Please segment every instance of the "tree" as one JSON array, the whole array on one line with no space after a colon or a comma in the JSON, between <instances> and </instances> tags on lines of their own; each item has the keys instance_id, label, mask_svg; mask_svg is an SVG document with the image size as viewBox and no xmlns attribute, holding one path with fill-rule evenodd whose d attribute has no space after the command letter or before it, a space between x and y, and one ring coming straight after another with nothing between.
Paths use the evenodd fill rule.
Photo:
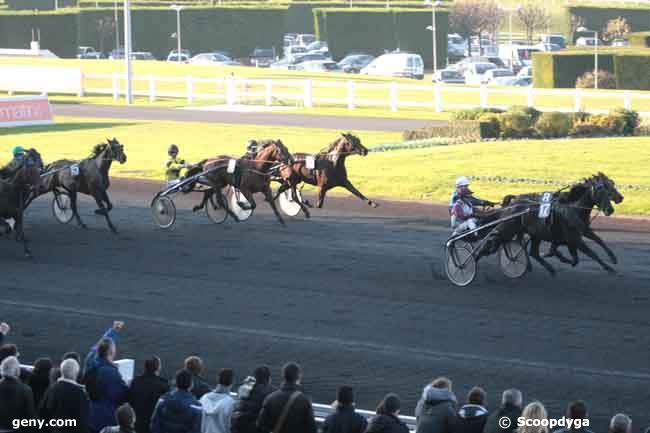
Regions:
<instances>
[{"instance_id":1,"label":"tree","mask_svg":"<svg viewBox=\"0 0 650 433\"><path fill-rule=\"evenodd\" d=\"M96 20L96 28L98 36L99 44L98 51L103 54L106 43L106 40L111 37L115 34L116 26L115 20L111 17L107 16Z\"/></svg>"},{"instance_id":2,"label":"tree","mask_svg":"<svg viewBox=\"0 0 650 433\"><path fill-rule=\"evenodd\" d=\"M631 30L625 18L619 16L618 18L614 19L608 21L603 31L602 37L605 41L610 42L621 39L626 39Z\"/></svg>"},{"instance_id":3,"label":"tree","mask_svg":"<svg viewBox=\"0 0 650 433\"><path fill-rule=\"evenodd\" d=\"M453 3L449 17L451 30L466 39L473 35L479 36L485 32L494 33L498 30L503 19L504 14L502 10L495 1L489 0L458 0Z\"/></svg>"},{"instance_id":4,"label":"tree","mask_svg":"<svg viewBox=\"0 0 650 433\"><path fill-rule=\"evenodd\" d=\"M526 30L527 40L532 44L533 40L533 36L536 31L545 30L548 26L550 22L550 17L545 8L532 2L528 2L517 9L517 17L525 29Z\"/></svg>"}]
</instances>

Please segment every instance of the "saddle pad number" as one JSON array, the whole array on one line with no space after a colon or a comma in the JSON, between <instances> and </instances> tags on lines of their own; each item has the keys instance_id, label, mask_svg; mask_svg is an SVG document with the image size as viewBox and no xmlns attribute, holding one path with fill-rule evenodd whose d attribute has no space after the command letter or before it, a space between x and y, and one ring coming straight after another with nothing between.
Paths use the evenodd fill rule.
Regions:
<instances>
[{"instance_id":1,"label":"saddle pad number","mask_svg":"<svg viewBox=\"0 0 650 433\"><path fill-rule=\"evenodd\" d=\"M307 156L306 159L306 168L310 170L313 170L315 167L315 158L312 156Z\"/></svg>"},{"instance_id":2,"label":"saddle pad number","mask_svg":"<svg viewBox=\"0 0 650 433\"><path fill-rule=\"evenodd\" d=\"M79 168L78 164L75 164L70 166L70 172L71 176L76 177L79 175Z\"/></svg>"},{"instance_id":3,"label":"saddle pad number","mask_svg":"<svg viewBox=\"0 0 650 433\"><path fill-rule=\"evenodd\" d=\"M236 159L230 159L228 163L227 169L227 173L232 174L235 172L237 161Z\"/></svg>"},{"instance_id":4,"label":"saddle pad number","mask_svg":"<svg viewBox=\"0 0 650 433\"><path fill-rule=\"evenodd\" d=\"M545 219L549 217L551 210L551 206L553 194L549 192L542 193L541 203L538 214L538 218Z\"/></svg>"}]
</instances>

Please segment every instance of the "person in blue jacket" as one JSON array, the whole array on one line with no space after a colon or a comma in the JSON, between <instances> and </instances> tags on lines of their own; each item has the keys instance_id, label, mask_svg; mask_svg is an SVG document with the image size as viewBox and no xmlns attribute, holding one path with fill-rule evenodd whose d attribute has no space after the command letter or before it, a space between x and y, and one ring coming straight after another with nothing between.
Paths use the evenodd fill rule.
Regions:
<instances>
[{"instance_id":1,"label":"person in blue jacket","mask_svg":"<svg viewBox=\"0 0 650 433\"><path fill-rule=\"evenodd\" d=\"M193 384L193 374L184 368L176 373L176 388L161 397L158 401L154 410L150 425L151 433L201 433L202 412L202 408L200 403L191 392Z\"/></svg>"},{"instance_id":2,"label":"person in blue jacket","mask_svg":"<svg viewBox=\"0 0 650 433\"><path fill-rule=\"evenodd\" d=\"M128 400L128 387L120 374L117 366L113 363L116 353L116 338L125 323L116 321L111 328L107 330L97 344L93 346L86 358L84 380L90 399L90 406L89 425L91 432L99 432L105 427L114 425L116 409Z\"/></svg>"}]
</instances>

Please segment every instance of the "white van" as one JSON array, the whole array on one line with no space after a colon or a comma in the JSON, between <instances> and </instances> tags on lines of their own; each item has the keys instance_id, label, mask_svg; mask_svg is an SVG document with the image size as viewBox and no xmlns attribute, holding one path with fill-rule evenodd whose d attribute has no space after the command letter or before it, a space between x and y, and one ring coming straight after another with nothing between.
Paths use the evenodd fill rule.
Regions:
<instances>
[{"instance_id":1,"label":"white van","mask_svg":"<svg viewBox=\"0 0 650 433\"><path fill-rule=\"evenodd\" d=\"M361 74L369 75L382 76L404 77L408 78L423 79L424 73L423 61L420 55L409 53L401 53L396 52L382 55L378 57L360 71Z\"/></svg>"}]
</instances>

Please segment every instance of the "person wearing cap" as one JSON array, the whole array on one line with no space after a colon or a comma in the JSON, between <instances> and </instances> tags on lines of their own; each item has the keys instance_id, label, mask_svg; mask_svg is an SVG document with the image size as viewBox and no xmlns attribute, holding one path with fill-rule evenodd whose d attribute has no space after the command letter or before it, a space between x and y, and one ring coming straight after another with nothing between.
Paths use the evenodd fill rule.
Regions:
<instances>
[{"instance_id":1,"label":"person wearing cap","mask_svg":"<svg viewBox=\"0 0 650 433\"><path fill-rule=\"evenodd\" d=\"M5 178L9 177L22 165L25 154L27 152L26 149L21 146L15 146L12 152L13 158L7 165L0 169L0 177Z\"/></svg>"},{"instance_id":2,"label":"person wearing cap","mask_svg":"<svg viewBox=\"0 0 650 433\"><path fill-rule=\"evenodd\" d=\"M459 190L465 187L469 189L470 183L470 179L466 176L461 176L456 179L455 188L450 198L449 208L450 214L455 203L459 197ZM495 203L485 200L483 200L472 195L470 200L473 206L493 206Z\"/></svg>"},{"instance_id":3,"label":"person wearing cap","mask_svg":"<svg viewBox=\"0 0 650 433\"><path fill-rule=\"evenodd\" d=\"M477 228L478 224L477 216L474 211L474 206L491 206L493 203L473 196L473 192L469 189L469 178L462 176L456 180L456 189L453 195L450 209L451 217L451 224L455 234L470 230Z\"/></svg>"},{"instance_id":4,"label":"person wearing cap","mask_svg":"<svg viewBox=\"0 0 650 433\"><path fill-rule=\"evenodd\" d=\"M187 167L185 160L178 158L179 149L177 145L171 144L168 149L168 154L170 158L166 161L165 166L165 176L166 180L169 185L174 184L179 182L181 177L181 171Z\"/></svg>"}]
</instances>

